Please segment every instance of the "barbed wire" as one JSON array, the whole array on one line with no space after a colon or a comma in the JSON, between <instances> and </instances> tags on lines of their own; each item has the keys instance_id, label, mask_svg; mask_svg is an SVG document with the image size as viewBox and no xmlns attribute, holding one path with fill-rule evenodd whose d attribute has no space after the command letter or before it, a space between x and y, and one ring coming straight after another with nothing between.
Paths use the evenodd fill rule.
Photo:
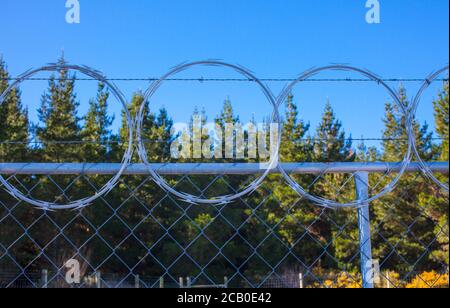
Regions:
<instances>
[{"instance_id":1,"label":"barbed wire","mask_svg":"<svg viewBox=\"0 0 450 308\"><path fill-rule=\"evenodd\" d=\"M196 78L169 78L165 81L184 82L256 82L256 80L249 78L207 78L200 77ZM314 79L308 79L302 82L374 82L374 80L361 78L316 78ZM24 78L20 79L24 81L72 81L70 80L79 81L97 81L92 78L79 78L75 77L73 78ZM423 82L427 80L422 78L383 78L379 81L388 82ZM108 78L104 80L111 81L158 81L160 78L146 78L138 77L132 78L122 77L120 78ZM258 81L265 82L292 82L296 80L296 78L263 78ZM18 78L0 78L0 80L9 81L15 81L19 80ZM441 78L439 79L435 79L432 81L448 82L449 78Z\"/></svg>"},{"instance_id":2,"label":"barbed wire","mask_svg":"<svg viewBox=\"0 0 450 308\"><path fill-rule=\"evenodd\" d=\"M0 141L0 145L36 145L40 144L59 145L90 145L88 144L97 145L117 145L126 143L121 141L78 141L75 140L71 141ZM344 141L357 141L361 142L368 141L408 141L408 138L345 138ZM325 142L336 141L336 143L341 142L341 140L337 140L322 138L302 138L292 141L295 142ZM165 143L169 142L166 140L143 140L143 144ZM435 137L427 139L433 141L441 141L448 140L447 138Z\"/></svg>"}]
</instances>

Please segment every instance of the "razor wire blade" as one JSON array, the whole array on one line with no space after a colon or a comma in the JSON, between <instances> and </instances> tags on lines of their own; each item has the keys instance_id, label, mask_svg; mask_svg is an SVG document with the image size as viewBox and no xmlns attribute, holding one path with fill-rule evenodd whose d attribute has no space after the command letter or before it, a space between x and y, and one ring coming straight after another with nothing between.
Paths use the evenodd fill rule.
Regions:
<instances>
[{"instance_id":1,"label":"razor wire blade","mask_svg":"<svg viewBox=\"0 0 450 308\"><path fill-rule=\"evenodd\" d=\"M448 66L431 75L422 86L410 106L403 106L397 93L382 79L368 70L346 65L333 65L316 68L306 71L282 90L276 99L268 87L249 70L243 67L216 60L208 60L182 64L172 69L158 80L154 81L144 93L144 100L134 121L127 107L127 103L118 87L99 72L86 66L63 64L51 64L38 69L30 70L18 76L15 80L0 96L1 105L10 91L21 83L39 72L46 71L75 70L103 83L111 89L113 94L121 103L125 112L126 120L129 133L128 147L122 159L120 170L100 189L93 196L65 204L58 204L35 199L26 196L0 175L0 181L8 192L14 197L44 210L67 209L77 209L85 207L111 191L117 184L121 176L130 164L133 150L134 131L136 130L137 144L137 152L141 160L147 167L148 171L155 183L167 192L188 203L216 205L229 203L250 194L258 189L272 170L277 169L293 190L302 196L320 206L333 208L346 207L359 207L375 200L392 191L396 186L411 162L412 152L416 156L424 173L448 193L448 186L438 180L420 157L415 143L414 124L414 117L422 94L441 73L448 70ZM263 174L249 184L243 189L231 195L219 196L212 198L204 198L180 191L169 185L158 172L151 167L144 144L142 133L145 107L145 103L150 100L163 83L179 73L197 66L210 66L221 67L232 70L256 83L273 109L271 117L272 123L276 123L279 129L278 140L269 162L265 168ZM279 155L282 133L282 125L279 113L279 108L296 85L324 71L334 71L347 71L360 74L382 86L388 93L405 116L405 127L408 137L408 147L395 178L376 194L364 200L359 200L343 203L310 194L302 187L283 169Z\"/></svg>"}]
</instances>

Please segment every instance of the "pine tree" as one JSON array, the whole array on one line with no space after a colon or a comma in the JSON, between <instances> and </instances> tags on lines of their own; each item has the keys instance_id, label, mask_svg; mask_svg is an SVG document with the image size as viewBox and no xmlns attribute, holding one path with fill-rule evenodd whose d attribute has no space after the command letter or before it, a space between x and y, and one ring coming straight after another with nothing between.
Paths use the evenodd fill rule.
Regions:
<instances>
[{"instance_id":1,"label":"pine tree","mask_svg":"<svg viewBox=\"0 0 450 308\"><path fill-rule=\"evenodd\" d=\"M209 139L209 133L205 133L207 120L206 112L203 108L201 111L196 107L195 107L192 115L189 122L189 126L181 135L183 147L188 147L187 153L189 153L192 159L186 160L191 162L205 159L211 159L208 157L204 157L203 148L205 144ZM213 147L210 145L210 155L212 156ZM200 140L196 139L200 136Z\"/></svg>"},{"instance_id":2,"label":"pine tree","mask_svg":"<svg viewBox=\"0 0 450 308\"><path fill-rule=\"evenodd\" d=\"M128 145L129 141L129 132L126 115L125 111L122 111L122 115L121 124L119 135L117 147L114 151L117 155L116 159L121 159ZM140 107L143 102L144 98L142 92L136 92L133 96L131 101L127 107L131 117L136 119ZM145 103L144 118L142 128L142 136L148 137L148 133L147 133L154 124L154 118L150 114L148 102ZM133 158L133 162L138 162L139 160L137 153L134 153ZM144 140L144 144L148 147L148 140Z\"/></svg>"},{"instance_id":3,"label":"pine tree","mask_svg":"<svg viewBox=\"0 0 450 308\"><path fill-rule=\"evenodd\" d=\"M231 102L230 98L228 98L224 101L222 109L219 115L215 118L215 122L221 126L223 129L225 126L225 124L234 124L240 122L239 117L234 115L234 111Z\"/></svg>"},{"instance_id":4,"label":"pine tree","mask_svg":"<svg viewBox=\"0 0 450 308\"><path fill-rule=\"evenodd\" d=\"M240 124L239 117L235 115L231 102L228 97L224 102L220 115L216 116L215 121L216 127L221 129L222 139L222 153L221 157L217 157L217 152L216 154L216 158L220 158L227 159L226 139L226 125L233 125L233 127ZM233 144L235 141L236 136L235 132L233 132ZM233 145L233 156L235 156L235 148Z\"/></svg>"},{"instance_id":5,"label":"pine tree","mask_svg":"<svg viewBox=\"0 0 450 308\"><path fill-rule=\"evenodd\" d=\"M76 96L74 92L75 80L75 75L71 76L67 70L61 70L57 80L54 75L50 78L48 91L42 97L41 107L38 111L40 122L45 125L42 127L37 127L36 132L37 137L43 144L43 158L47 161L58 162L69 161L74 162L82 160L80 148L69 144L73 142L81 142L81 129L79 123L80 119L77 114L77 109L79 104L76 100ZM61 64L65 63L64 58L60 58L58 62Z\"/></svg>"},{"instance_id":6,"label":"pine tree","mask_svg":"<svg viewBox=\"0 0 450 308\"><path fill-rule=\"evenodd\" d=\"M97 99L89 101L90 107L85 119L84 127L81 134L83 139L83 155L87 161L98 162L105 162L107 159L107 154L111 148L110 142L112 137L110 127L114 121L113 117L108 116L108 103L109 93L104 84L99 82L98 88Z\"/></svg>"},{"instance_id":7,"label":"pine tree","mask_svg":"<svg viewBox=\"0 0 450 308\"><path fill-rule=\"evenodd\" d=\"M128 107L129 112L133 118L137 116L142 104L144 104L143 118L141 135L146 149L148 158L150 162L161 162L170 160L170 152L171 144L174 140L174 136L172 136L173 120L169 117L167 110L162 107L157 115L150 110L149 101L144 102L144 98L142 93L139 92L134 94L131 102ZM122 112L122 125L120 131L120 142L124 147L128 145L129 135L129 131L126 122L125 112ZM133 160L137 161L139 160L136 153L135 154Z\"/></svg>"},{"instance_id":8,"label":"pine tree","mask_svg":"<svg viewBox=\"0 0 450 308\"><path fill-rule=\"evenodd\" d=\"M160 226L154 219L145 219L144 215L148 214L145 210L145 206L159 205L159 209L153 213L153 217L164 224L168 221L172 221L173 217L179 217L180 213L176 207L167 196L166 192L160 188L152 181L148 177L136 176L127 176L119 186L121 189L133 189L133 198L129 198L129 195L120 193L121 190L112 191L111 194L118 204L125 204L121 210L121 217L127 221L140 222L139 228L135 232L138 237L145 238L145 242L149 245L159 240L159 234ZM144 105L143 118L141 134L147 154L150 163L168 162L170 149L172 122L166 110L162 109L157 116L150 110L149 101L144 101L144 97L141 92L137 92L133 96L127 107L130 114L134 120L143 103ZM129 141L129 132L125 112L122 112L121 127L115 148L112 149L112 153L116 153L115 161L121 159ZM132 256L136 253L136 247L130 243L124 243L121 248L125 256ZM143 260L142 264L146 266L146 270L151 271L157 267L154 263ZM108 230L110 229L116 241L121 241L120 234L114 233L115 226L108 224ZM140 161L138 154L134 151L132 162L136 163ZM164 249L170 250L171 246L169 242L165 244Z\"/></svg>"},{"instance_id":9,"label":"pine tree","mask_svg":"<svg viewBox=\"0 0 450 308\"><path fill-rule=\"evenodd\" d=\"M438 136L442 138L442 142L440 150L440 159L443 161L449 161L449 81L445 81L443 86L443 90L438 94L438 99L433 102L434 107L435 123Z\"/></svg>"},{"instance_id":10,"label":"pine tree","mask_svg":"<svg viewBox=\"0 0 450 308\"><path fill-rule=\"evenodd\" d=\"M337 118L329 102L327 102L321 121L316 131L313 141L313 160L319 162L353 162L356 158L356 154L352 147L352 138L346 138L345 132L342 128L342 123ZM353 174L326 174L320 176L318 181L311 189L311 193L325 197L325 198L341 202L347 202L352 200L354 191L350 183L354 181L349 181Z\"/></svg>"},{"instance_id":11,"label":"pine tree","mask_svg":"<svg viewBox=\"0 0 450 308\"><path fill-rule=\"evenodd\" d=\"M422 204L420 194L425 191L428 195L432 194L429 183L415 174L406 174L401 178L396 190L382 199L374 202L372 207L374 226L373 235L374 257L383 260L388 257L385 261L385 267L404 273L416 270L423 270L420 263L415 267L404 260L414 260L424 253L424 249L434 250L434 244L427 248L422 246L433 243L434 223L426 212L430 205ZM405 126L405 115L400 111L398 106L389 103L386 104L384 121L385 127L383 134L384 139L382 143L383 149L382 160L387 161L402 161L408 145L407 134ZM419 152L425 160L429 159L432 155L431 135L426 124L422 126L414 120L413 126L416 134L416 142ZM399 91L401 104L409 106L405 89L401 87ZM382 179L380 186L385 186L391 179ZM395 245L396 254L392 255L392 250Z\"/></svg>"},{"instance_id":12,"label":"pine tree","mask_svg":"<svg viewBox=\"0 0 450 308\"><path fill-rule=\"evenodd\" d=\"M449 266L449 209L448 196L441 194L439 190L428 193L421 193L420 204L428 208L427 214L432 217L435 223L434 233L439 246L431 253L431 259L444 265ZM442 161L448 161L449 157L449 81L444 81L443 88L438 95L438 99L433 102L436 128L437 134L442 140L441 144L438 145L438 159ZM436 175L440 181L448 183L448 175Z\"/></svg>"},{"instance_id":13,"label":"pine tree","mask_svg":"<svg viewBox=\"0 0 450 308\"><path fill-rule=\"evenodd\" d=\"M357 152L356 161L363 162L373 162L381 160L381 154L375 146L367 147L363 140L358 146L357 148Z\"/></svg>"},{"instance_id":14,"label":"pine tree","mask_svg":"<svg viewBox=\"0 0 450 308\"><path fill-rule=\"evenodd\" d=\"M355 154L352 148L352 143L351 139L346 140L345 132L342 129L342 123L337 119L331 106L330 102L327 102L322 118L322 120L317 129L314 139L314 156L316 161L322 162L353 161L355 158Z\"/></svg>"},{"instance_id":15,"label":"pine tree","mask_svg":"<svg viewBox=\"0 0 450 308\"><path fill-rule=\"evenodd\" d=\"M281 223L279 231L281 237L290 245L294 245L295 241L302 230L302 226L308 225L309 216L305 213L310 212L310 208L305 207L303 202L298 205L298 194L286 185L280 185L281 176L277 175L270 175L268 179L268 185L273 191L273 206L269 206L266 213L269 223ZM311 138L306 136L310 128L310 124L305 124L303 120L299 118L299 114L297 104L295 104L293 95L289 95L285 103L285 112L283 120L282 135L280 147L280 160L283 162L295 162L310 161L312 155ZM304 184L308 181L308 177L291 175L300 185ZM297 252L300 256L305 256L304 252L313 247L302 247L302 250ZM287 219L285 217L287 211L291 211L292 216ZM280 202L279 206L276 205Z\"/></svg>"},{"instance_id":16,"label":"pine tree","mask_svg":"<svg viewBox=\"0 0 450 308\"><path fill-rule=\"evenodd\" d=\"M0 106L0 162L27 162L31 157L31 151L28 144L29 140L29 123L27 110L22 106L19 89L15 88L10 91L3 102ZM17 246L17 253L14 257L21 262L24 260L31 260L38 253L36 247L28 243L22 243ZM6 226L6 220L7 216L3 216L2 222L5 226L0 227L0 243L4 243L11 242L17 238L18 229L11 226ZM20 222L24 225L30 225L34 222L35 217L29 207L23 206L17 206L14 212L15 217L20 218ZM10 76L7 70L7 66L0 54L0 94L4 92L8 87L9 83L8 79ZM14 199L2 188L0 191L0 204L6 209L10 204L16 204L16 200ZM22 184L31 188L34 183L27 177L22 178L15 177L20 179Z\"/></svg>"},{"instance_id":17,"label":"pine tree","mask_svg":"<svg viewBox=\"0 0 450 308\"><path fill-rule=\"evenodd\" d=\"M311 158L311 138L305 138L306 134L310 128L309 124L304 123L304 121L298 118L298 109L294 101L293 94L287 97L285 119L283 125L283 130L280 153L282 160L286 162L290 162L309 161Z\"/></svg>"},{"instance_id":18,"label":"pine tree","mask_svg":"<svg viewBox=\"0 0 450 308\"><path fill-rule=\"evenodd\" d=\"M171 144L175 138L172 134L172 129L174 124L168 113L168 112L165 108L159 109L159 113L156 119L156 126L157 130L156 134L158 135L160 140L158 152L160 156L160 161L168 161L170 158L170 150Z\"/></svg>"},{"instance_id":19,"label":"pine tree","mask_svg":"<svg viewBox=\"0 0 450 308\"><path fill-rule=\"evenodd\" d=\"M29 140L29 127L28 112L22 105L19 89L16 88L11 90L4 101L0 106L0 161L16 161L14 162L25 161L29 156L29 147L27 143ZM0 93L3 93L9 86L8 80L9 76L6 65L2 57L0 57Z\"/></svg>"},{"instance_id":20,"label":"pine tree","mask_svg":"<svg viewBox=\"0 0 450 308\"><path fill-rule=\"evenodd\" d=\"M313 141L313 153L314 161L323 162L350 162L356 160L356 154L352 147L352 139L346 137L342 122L337 117L329 101L328 101L325 107L321 121L317 128ZM342 228L345 226L355 226L350 230L357 230L355 211L347 209L341 209L327 214L333 223L321 221L316 225L316 233L322 240L324 246L328 243L333 243L332 248L338 264L334 260L330 260L328 266L334 267L338 266L340 270L351 271L351 260L355 252L354 232L348 231L346 236L342 236ZM314 180L308 183L316 182L310 190L312 194L343 203L355 200L353 174L326 174L315 176ZM319 209L314 212L316 217L322 213Z\"/></svg>"},{"instance_id":21,"label":"pine tree","mask_svg":"<svg viewBox=\"0 0 450 308\"><path fill-rule=\"evenodd\" d=\"M406 129L406 119L404 114L397 104L387 103L385 106L385 116L383 120L385 127L383 134L383 140L382 144L384 161L397 162L402 161L407 150L408 146L408 137ZM426 161L433 157L432 137L432 133L428 131L428 126L426 123L421 126L417 121L413 121L413 127L416 138L416 144L418 151L422 158ZM398 92L399 92L400 103L406 108L407 108L409 104L405 88L401 86Z\"/></svg>"}]
</instances>

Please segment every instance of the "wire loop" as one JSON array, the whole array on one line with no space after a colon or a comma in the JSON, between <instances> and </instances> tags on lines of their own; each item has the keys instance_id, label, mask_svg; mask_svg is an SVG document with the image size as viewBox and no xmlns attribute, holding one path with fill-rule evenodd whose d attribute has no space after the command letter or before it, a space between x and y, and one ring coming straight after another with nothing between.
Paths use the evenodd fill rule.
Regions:
<instances>
[{"instance_id":1,"label":"wire loop","mask_svg":"<svg viewBox=\"0 0 450 308\"><path fill-rule=\"evenodd\" d=\"M40 72L53 72L71 70L77 71L83 74L101 82L108 86L112 93L122 104L126 118L126 122L129 132L129 137L128 146L122 159L120 169L111 179L92 196L84 198L64 204L53 203L29 197L21 192L0 174L0 181L9 193L16 198L45 211L50 210L73 209L80 209L86 207L99 198L110 192L117 184L121 176L128 166L130 161L133 148L133 141L134 129L133 120L127 106L126 100L120 90L100 72L87 66L71 65L67 63L52 64L28 71L18 76L15 80L0 96L0 106L4 101L9 93L21 83L31 77Z\"/></svg>"}]
</instances>

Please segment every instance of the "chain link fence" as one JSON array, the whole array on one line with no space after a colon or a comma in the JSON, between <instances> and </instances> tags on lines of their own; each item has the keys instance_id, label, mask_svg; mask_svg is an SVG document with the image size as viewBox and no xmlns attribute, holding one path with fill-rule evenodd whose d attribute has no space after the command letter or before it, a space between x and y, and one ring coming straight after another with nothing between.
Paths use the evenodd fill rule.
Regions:
<instances>
[{"instance_id":1,"label":"chain link fence","mask_svg":"<svg viewBox=\"0 0 450 308\"><path fill-rule=\"evenodd\" d=\"M424 176L418 164L411 164L400 182L395 194L388 194L366 207L333 209L319 206L297 195L275 169L256 191L233 202L215 205L201 205L178 199L159 187L148 174L144 165L130 165L114 190L96 200L88 207L76 210L43 211L14 198L3 189L0 193L0 286L10 288L70 287L93 288L138 288L221 287L282 288L378 287L437 287L448 284L448 216L442 213L448 206L448 195ZM119 166L112 164L1 164L0 171L8 181L19 187L28 196L55 195L55 202L69 202L88 190L97 190ZM219 192L233 193L257 176L242 163L243 175L237 175L236 165L200 164L169 164L154 166L174 187L206 197ZM335 194L348 193L349 188L358 190L357 197L370 191L372 182L376 183L388 172L395 172L396 164L378 163L348 164L299 164L295 167L283 166L299 176L321 169L319 178L344 173L349 166L350 181L355 182L367 175L367 183L336 186ZM80 284L68 284L66 262L72 259L80 262ZM448 176L448 162L429 165L437 176Z\"/></svg>"},{"instance_id":2,"label":"chain link fence","mask_svg":"<svg viewBox=\"0 0 450 308\"><path fill-rule=\"evenodd\" d=\"M31 70L13 79L0 96L1 106L23 81L36 80L38 73L59 72L58 86L53 76L48 80L57 100L69 110L76 110L73 86L76 78L67 74L70 69L99 82L98 98L106 109L106 100L111 93L124 109L119 135L102 131L97 147L80 137L87 132L79 130L77 117L73 116L73 139L63 134L67 127L64 111L53 114L46 125L61 121L55 128L39 135L39 127L35 128L39 143L32 147L7 139L1 145L4 163L0 163L0 286L6 288L288 288L413 288L448 287L449 258L448 213L448 132L437 132L442 144L434 143L425 126L421 128L415 117L422 94L439 75L448 70L448 66L427 77L411 104L384 80L367 70L346 65L332 65L308 70L295 79L277 96L260 80L244 67L214 60L187 63L176 67L158 79L129 105L120 90L103 74L87 66L69 65L62 59L58 63ZM194 117L184 132L171 132L172 124L166 113L157 118L149 113L149 102L165 81L190 81L174 76L193 67L223 67L239 74L239 81L255 83L272 110L261 131L252 123L244 127L231 113L216 120L213 135L207 128L206 118ZM363 75L359 82L371 82L383 88L393 103L386 105L386 130L382 138L384 153L361 144L361 148L354 149L351 138L347 139L329 104L325 109L322 128L313 136L305 135L310 126L298 120L292 99L293 88L319 73L338 71ZM433 107L442 113L440 123L448 122L448 99L442 94ZM284 121L279 109L285 103L290 121ZM92 125L96 129L107 130L109 119L105 110L103 128ZM180 155L180 147L191 154L187 156ZM88 160L95 163L75 163ZM104 92L105 84L111 92Z\"/></svg>"}]
</instances>

